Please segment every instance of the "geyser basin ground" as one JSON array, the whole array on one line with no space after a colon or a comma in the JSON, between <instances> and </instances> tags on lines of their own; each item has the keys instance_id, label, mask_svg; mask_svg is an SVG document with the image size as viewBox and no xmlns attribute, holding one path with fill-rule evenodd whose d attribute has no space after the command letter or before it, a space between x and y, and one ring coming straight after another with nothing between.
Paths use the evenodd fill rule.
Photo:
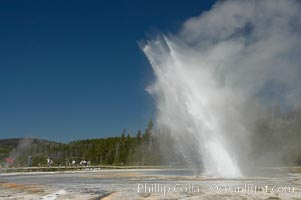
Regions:
<instances>
[{"instance_id":1,"label":"geyser basin ground","mask_svg":"<svg viewBox=\"0 0 301 200\"><path fill-rule=\"evenodd\" d=\"M270 168L265 171L274 173L269 176L255 177L249 177L237 179L229 179L209 178L201 175L197 175L192 171L185 169L132 169L110 170L63 172L23 173L6 173L0 175L0 199L71 199L75 200L80 199L188 199L273 199L288 199L301 198L301 168ZM235 188L241 188L245 191L235 191Z\"/></svg>"}]
</instances>

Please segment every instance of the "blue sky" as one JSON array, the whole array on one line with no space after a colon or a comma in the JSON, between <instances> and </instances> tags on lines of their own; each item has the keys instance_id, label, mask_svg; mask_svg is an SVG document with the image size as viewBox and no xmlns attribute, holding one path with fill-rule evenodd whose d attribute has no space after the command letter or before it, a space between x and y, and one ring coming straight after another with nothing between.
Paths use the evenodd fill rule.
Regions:
<instances>
[{"instance_id":1,"label":"blue sky","mask_svg":"<svg viewBox=\"0 0 301 200\"><path fill-rule=\"evenodd\" d=\"M198 15L212 6L213 1L191 0L182 1L128 0L115 1L111 0L77 1L34 0L28 1L5 0L0 2L0 138L23 137L36 137L65 142L85 138L96 138L120 135L121 131L125 129L132 134L136 134L138 129L144 129L149 119L154 117L155 109L152 97L144 90L151 82L153 78L151 67L139 47L137 43L159 33L176 32L185 19Z\"/></svg>"}]
</instances>

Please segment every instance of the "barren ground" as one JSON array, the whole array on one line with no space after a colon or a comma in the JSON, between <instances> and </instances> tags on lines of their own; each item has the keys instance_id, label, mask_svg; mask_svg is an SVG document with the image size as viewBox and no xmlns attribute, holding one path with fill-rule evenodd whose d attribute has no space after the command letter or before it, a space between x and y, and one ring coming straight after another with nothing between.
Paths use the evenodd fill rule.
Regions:
<instances>
[{"instance_id":1,"label":"barren ground","mask_svg":"<svg viewBox=\"0 0 301 200\"><path fill-rule=\"evenodd\" d=\"M36 199L54 200L69 199L75 200L86 199L94 200L99 199L109 200L110 199L144 199L148 200L159 199L202 199L206 200L225 199L301 199L301 176L299 168L285 169L278 168L273 174L267 177L247 177L239 179L231 179L209 178L187 169L132 169L81 171L63 172L43 172L11 173L4 173L0 174L0 200L21 199L27 200Z\"/></svg>"}]
</instances>

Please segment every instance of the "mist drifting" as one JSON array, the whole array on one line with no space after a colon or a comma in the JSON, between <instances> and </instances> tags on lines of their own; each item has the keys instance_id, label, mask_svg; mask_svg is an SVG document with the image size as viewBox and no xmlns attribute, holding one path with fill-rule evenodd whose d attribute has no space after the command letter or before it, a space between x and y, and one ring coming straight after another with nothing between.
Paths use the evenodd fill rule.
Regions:
<instances>
[{"instance_id":1,"label":"mist drifting","mask_svg":"<svg viewBox=\"0 0 301 200\"><path fill-rule=\"evenodd\" d=\"M300 101L301 72L300 68L301 60L301 15L300 2L291 0L259 1L254 0L246 1L220 1L207 12L203 12L200 16L191 18L186 21L178 33L159 36L155 39L148 41L143 50L152 65L155 76L154 82L147 90L156 98L157 113L156 124L161 132L171 135L174 141L175 150L183 157L189 166L202 167L206 173L216 176L229 177L238 177L243 175L245 166L249 166L251 161L257 158L250 158L253 146L250 142L253 134L255 121L262 114L262 110L274 101L286 107L293 107ZM276 87L282 90L275 93L269 92Z\"/></svg>"}]
</instances>

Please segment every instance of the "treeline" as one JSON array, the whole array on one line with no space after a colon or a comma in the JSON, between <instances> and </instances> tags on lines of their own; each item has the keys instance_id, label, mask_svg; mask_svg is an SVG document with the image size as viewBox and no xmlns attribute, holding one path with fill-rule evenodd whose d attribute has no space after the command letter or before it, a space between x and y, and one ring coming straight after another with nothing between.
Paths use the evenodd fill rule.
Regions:
<instances>
[{"instance_id":1,"label":"treeline","mask_svg":"<svg viewBox=\"0 0 301 200\"><path fill-rule=\"evenodd\" d=\"M290 110L281 108L279 105L275 105L268 110L264 115L258 116L256 126L252 140L253 154L259 162L265 163L276 166L283 165L301 165L301 105L295 108Z\"/></svg>"},{"instance_id":2,"label":"treeline","mask_svg":"<svg viewBox=\"0 0 301 200\"><path fill-rule=\"evenodd\" d=\"M150 120L147 127L144 132L138 131L136 135L132 136L124 130L122 132L120 137L114 137L99 139L91 139L74 141L67 144L50 142L44 143L30 142L26 141L26 145L21 141L18 145L14 144L14 148L8 155L8 147L1 146L2 148L7 154L2 156L2 160L6 157L12 157L15 161L15 165L27 166L28 156L32 157L32 166L44 165L46 164L46 160L49 156L53 160L54 164L63 166L68 165L74 160L78 163L83 160L90 161L91 164L96 165L156 165L160 164L161 156L159 150L157 134L153 134L153 122Z\"/></svg>"}]
</instances>

